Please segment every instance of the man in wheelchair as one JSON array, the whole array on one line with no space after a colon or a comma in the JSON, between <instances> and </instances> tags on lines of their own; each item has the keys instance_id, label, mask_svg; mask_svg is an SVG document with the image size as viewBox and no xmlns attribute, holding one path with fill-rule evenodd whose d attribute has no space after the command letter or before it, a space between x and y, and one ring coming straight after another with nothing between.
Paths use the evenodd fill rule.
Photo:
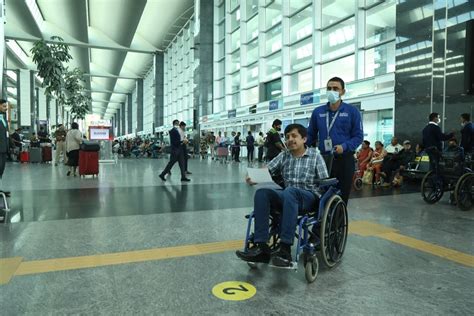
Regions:
<instances>
[{"instance_id":1,"label":"man in wheelchair","mask_svg":"<svg viewBox=\"0 0 474 316\"><path fill-rule=\"evenodd\" d=\"M291 263L291 248L294 238L298 215L316 209L318 201L316 195L318 189L317 180L327 178L328 172L324 159L317 148L306 148L307 132L306 128L299 124L290 124L285 129L284 133L288 150L281 153L267 164L268 168L273 177L281 176L284 183L284 189L261 188L256 191L254 198L254 213L255 219L254 246L245 251L237 251L236 255L243 261L268 263L272 261L273 266L288 267ZM272 256L268 245L269 235L269 225L270 211L276 208L282 210L280 228L280 250ZM246 182L251 185L256 184L247 176Z\"/></svg>"}]
</instances>

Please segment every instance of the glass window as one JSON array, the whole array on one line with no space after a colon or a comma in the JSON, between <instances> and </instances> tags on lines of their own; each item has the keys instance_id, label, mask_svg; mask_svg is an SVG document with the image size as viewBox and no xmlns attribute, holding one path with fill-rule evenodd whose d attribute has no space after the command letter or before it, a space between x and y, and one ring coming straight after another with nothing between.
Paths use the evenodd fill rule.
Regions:
<instances>
[{"instance_id":1,"label":"glass window","mask_svg":"<svg viewBox=\"0 0 474 316\"><path fill-rule=\"evenodd\" d=\"M219 98L221 99L214 99L214 113L218 113L224 110L225 110L225 99L223 98Z\"/></svg>"},{"instance_id":2,"label":"glass window","mask_svg":"<svg viewBox=\"0 0 474 316\"><path fill-rule=\"evenodd\" d=\"M240 26L240 18L241 20L240 12L240 8L230 14L231 22L231 32L235 31L234 30Z\"/></svg>"},{"instance_id":3,"label":"glass window","mask_svg":"<svg viewBox=\"0 0 474 316\"><path fill-rule=\"evenodd\" d=\"M293 74L290 79L290 91L291 93L304 92L313 90L312 85L313 73L312 68L310 68L294 74Z\"/></svg>"},{"instance_id":4,"label":"glass window","mask_svg":"<svg viewBox=\"0 0 474 316\"><path fill-rule=\"evenodd\" d=\"M308 39L300 42L294 45L290 48L291 52L290 53L290 59L291 71L295 71L303 69L308 67L312 65L312 59L313 55L312 49L313 47L312 42L312 38L308 38Z\"/></svg>"},{"instance_id":5,"label":"glass window","mask_svg":"<svg viewBox=\"0 0 474 316\"><path fill-rule=\"evenodd\" d=\"M223 2L217 9L217 21L219 22L224 19L225 15L225 7Z\"/></svg>"},{"instance_id":6,"label":"glass window","mask_svg":"<svg viewBox=\"0 0 474 316\"><path fill-rule=\"evenodd\" d=\"M239 7L240 3L240 0L230 0L230 5L229 10L232 11L238 7Z\"/></svg>"},{"instance_id":7,"label":"glass window","mask_svg":"<svg viewBox=\"0 0 474 316\"><path fill-rule=\"evenodd\" d=\"M265 44L265 55L268 55L281 49L282 45L282 26L280 23L279 25L275 27L268 31L265 35L266 39Z\"/></svg>"},{"instance_id":8,"label":"glass window","mask_svg":"<svg viewBox=\"0 0 474 316\"><path fill-rule=\"evenodd\" d=\"M268 29L282 21L282 0L275 0L273 1L269 1L266 3L270 3L265 9L265 29Z\"/></svg>"},{"instance_id":9,"label":"glass window","mask_svg":"<svg viewBox=\"0 0 474 316\"><path fill-rule=\"evenodd\" d=\"M291 0L290 2L289 0L289 5L290 15L299 10L303 7L312 3L312 0Z\"/></svg>"},{"instance_id":10,"label":"glass window","mask_svg":"<svg viewBox=\"0 0 474 316\"><path fill-rule=\"evenodd\" d=\"M217 25L217 32L216 37L217 35L217 41L219 41L225 37L225 23L223 20L223 22Z\"/></svg>"},{"instance_id":11,"label":"glass window","mask_svg":"<svg viewBox=\"0 0 474 316\"><path fill-rule=\"evenodd\" d=\"M321 69L322 83L324 87L329 79L335 76L342 78L346 83L355 80L355 55L350 55L350 56L339 59L322 65Z\"/></svg>"},{"instance_id":12,"label":"glass window","mask_svg":"<svg viewBox=\"0 0 474 316\"><path fill-rule=\"evenodd\" d=\"M369 77L381 75L391 72L395 72L395 42L391 42L384 45L378 46L368 50L365 53L365 76Z\"/></svg>"},{"instance_id":13,"label":"glass window","mask_svg":"<svg viewBox=\"0 0 474 316\"><path fill-rule=\"evenodd\" d=\"M312 7L308 7L308 8L298 13L290 18L290 42L292 43L308 36L312 34L312 27L313 29L312 20Z\"/></svg>"},{"instance_id":14,"label":"glass window","mask_svg":"<svg viewBox=\"0 0 474 316\"><path fill-rule=\"evenodd\" d=\"M258 40L254 40L254 41L248 44L247 53L247 64L251 64L257 61L259 57L259 49Z\"/></svg>"},{"instance_id":15,"label":"glass window","mask_svg":"<svg viewBox=\"0 0 474 316\"><path fill-rule=\"evenodd\" d=\"M247 0L246 3L246 14L247 19L251 17L258 12L258 8L259 0Z\"/></svg>"},{"instance_id":16,"label":"glass window","mask_svg":"<svg viewBox=\"0 0 474 316\"><path fill-rule=\"evenodd\" d=\"M372 8L366 12L366 45L370 45L382 41L395 38L396 9L395 1L391 0L383 3Z\"/></svg>"},{"instance_id":17,"label":"glass window","mask_svg":"<svg viewBox=\"0 0 474 316\"><path fill-rule=\"evenodd\" d=\"M225 63L222 61L223 62L215 63L215 79L217 80L223 78L225 74Z\"/></svg>"},{"instance_id":18,"label":"glass window","mask_svg":"<svg viewBox=\"0 0 474 316\"><path fill-rule=\"evenodd\" d=\"M265 63L265 78L268 79L274 78L281 77L282 61L282 56L281 52L279 52L275 54L268 57Z\"/></svg>"},{"instance_id":19,"label":"glass window","mask_svg":"<svg viewBox=\"0 0 474 316\"><path fill-rule=\"evenodd\" d=\"M240 107L240 92L238 92L232 95L232 108L234 108L234 109L238 107Z\"/></svg>"},{"instance_id":20,"label":"glass window","mask_svg":"<svg viewBox=\"0 0 474 316\"><path fill-rule=\"evenodd\" d=\"M259 100L259 90L258 86L256 86L254 87L243 91L244 97L244 105L256 104Z\"/></svg>"},{"instance_id":21,"label":"glass window","mask_svg":"<svg viewBox=\"0 0 474 316\"><path fill-rule=\"evenodd\" d=\"M323 31L322 36L322 60L332 59L355 51L355 20L356 19L352 18Z\"/></svg>"},{"instance_id":22,"label":"glass window","mask_svg":"<svg viewBox=\"0 0 474 316\"><path fill-rule=\"evenodd\" d=\"M233 33L231 35L231 51L232 51L240 47L241 42L240 41L240 29L238 29Z\"/></svg>"},{"instance_id":23,"label":"glass window","mask_svg":"<svg viewBox=\"0 0 474 316\"><path fill-rule=\"evenodd\" d=\"M240 49L231 54L231 59L230 72L232 73L237 70L240 69Z\"/></svg>"},{"instance_id":24,"label":"glass window","mask_svg":"<svg viewBox=\"0 0 474 316\"><path fill-rule=\"evenodd\" d=\"M246 84L247 86L256 84L258 81L259 70L258 63L253 64L255 65L249 66L249 68L247 69Z\"/></svg>"},{"instance_id":25,"label":"glass window","mask_svg":"<svg viewBox=\"0 0 474 316\"><path fill-rule=\"evenodd\" d=\"M265 90L265 99L266 101L281 98L282 94L281 83L281 78L278 79L270 82L268 82L264 84Z\"/></svg>"},{"instance_id":26,"label":"glass window","mask_svg":"<svg viewBox=\"0 0 474 316\"><path fill-rule=\"evenodd\" d=\"M248 42L258 37L259 32L258 27L258 16L254 16L247 24L247 42Z\"/></svg>"},{"instance_id":27,"label":"glass window","mask_svg":"<svg viewBox=\"0 0 474 316\"><path fill-rule=\"evenodd\" d=\"M332 1L322 1L322 27L325 27L334 23L342 19L351 15L355 14L355 5L356 1L340 0L334 0Z\"/></svg>"},{"instance_id":28,"label":"glass window","mask_svg":"<svg viewBox=\"0 0 474 316\"><path fill-rule=\"evenodd\" d=\"M232 83L231 89L231 93L232 93L236 92L240 90L240 72L238 71L231 75L231 85Z\"/></svg>"},{"instance_id":29,"label":"glass window","mask_svg":"<svg viewBox=\"0 0 474 316\"><path fill-rule=\"evenodd\" d=\"M215 92L214 90L215 96L216 98L223 97L225 93L224 92L224 84L225 80L223 79L221 80L215 81Z\"/></svg>"},{"instance_id":30,"label":"glass window","mask_svg":"<svg viewBox=\"0 0 474 316\"><path fill-rule=\"evenodd\" d=\"M221 42L216 44L216 60L221 60L225 55L225 41L223 41Z\"/></svg>"}]
</instances>

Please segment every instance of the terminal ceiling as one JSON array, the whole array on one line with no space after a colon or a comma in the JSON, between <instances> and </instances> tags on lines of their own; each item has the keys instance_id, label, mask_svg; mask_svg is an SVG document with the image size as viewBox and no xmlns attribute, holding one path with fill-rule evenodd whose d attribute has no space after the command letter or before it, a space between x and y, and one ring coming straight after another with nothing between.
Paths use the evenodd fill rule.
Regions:
<instances>
[{"instance_id":1,"label":"terminal ceiling","mask_svg":"<svg viewBox=\"0 0 474 316\"><path fill-rule=\"evenodd\" d=\"M126 99L126 94L132 92L136 84L136 79L145 77L153 63L154 52L165 50L193 13L193 0L6 0L6 14L5 35L7 42L7 69L25 69L36 70L36 65L32 62L30 50L36 40L42 39L49 40L51 36L61 36L70 46L73 59L67 66L71 68L79 67L86 75L86 89L91 91L93 113L98 114L109 119ZM25 54L14 52L17 43Z\"/></svg>"}]
</instances>

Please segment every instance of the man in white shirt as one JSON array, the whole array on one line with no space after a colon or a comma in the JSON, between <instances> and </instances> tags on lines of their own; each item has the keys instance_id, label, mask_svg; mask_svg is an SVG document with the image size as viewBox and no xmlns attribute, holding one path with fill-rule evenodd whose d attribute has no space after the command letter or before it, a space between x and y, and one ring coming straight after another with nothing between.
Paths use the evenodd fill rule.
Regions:
<instances>
[{"instance_id":1,"label":"man in white shirt","mask_svg":"<svg viewBox=\"0 0 474 316\"><path fill-rule=\"evenodd\" d=\"M388 154L396 154L403 149L403 146L398 143L398 139L396 137L392 137L391 142L391 144L386 147L385 150L386 150Z\"/></svg>"}]
</instances>

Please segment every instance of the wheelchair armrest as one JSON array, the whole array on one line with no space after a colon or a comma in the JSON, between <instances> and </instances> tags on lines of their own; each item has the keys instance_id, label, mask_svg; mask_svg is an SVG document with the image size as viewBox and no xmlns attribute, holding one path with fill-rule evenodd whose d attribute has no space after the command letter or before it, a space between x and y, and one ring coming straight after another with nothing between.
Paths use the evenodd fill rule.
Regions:
<instances>
[{"instance_id":1,"label":"wheelchair armrest","mask_svg":"<svg viewBox=\"0 0 474 316\"><path fill-rule=\"evenodd\" d=\"M336 178L327 178L325 179L319 179L315 181L315 185L316 184L320 187L325 187L335 185L339 182L338 181Z\"/></svg>"}]
</instances>

